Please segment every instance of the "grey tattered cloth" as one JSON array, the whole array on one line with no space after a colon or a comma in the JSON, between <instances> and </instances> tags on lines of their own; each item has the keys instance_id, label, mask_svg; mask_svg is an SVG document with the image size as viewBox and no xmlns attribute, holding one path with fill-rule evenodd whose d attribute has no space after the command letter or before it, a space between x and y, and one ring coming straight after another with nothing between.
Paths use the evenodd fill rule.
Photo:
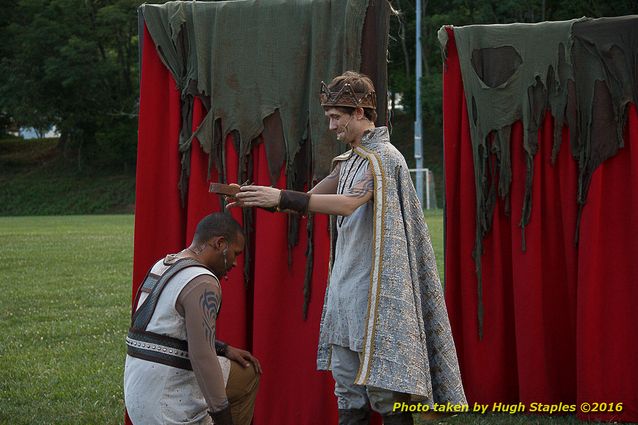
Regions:
<instances>
[{"instance_id":1,"label":"grey tattered cloth","mask_svg":"<svg viewBox=\"0 0 638 425\"><path fill-rule=\"evenodd\" d=\"M510 207L509 197L512 181L511 135L514 122L521 120L523 127L523 147L527 167L520 225L522 234L522 249L525 250L525 228L530 221L533 201L534 159L539 149L538 133L543 124L546 112L553 116L554 138L550 161L555 162L562 144L564 123L568 126L571 154L578 163L578 178L577 201L579 209L576 234L578 240L580 218L594 170L605 161L615 155L624 145L624 130L630 103L638 104L638 15L620 17L536 23L532 24L474 25L453 28L469 118L476 191L476 231L474 251L478 281L478 313L479 333L482 337L483 321L481 266L482 244L491 227L498 194L505 202L506 212ZM443 26L437 33L445 54L449 35Z\"/></svg>"},{"instance_id":2,"label":"grey tattered cloth","mask_svg":"<svg viewBox=\"0 0 638 425\"><path fill-rule=\"evenodd\" d=\"M353 261L372 261L367 316L360 319L364 321L364 335L360 366L355 383L411 394L429 404L444 402L466 404L456 353L428 229L404 158L390 142L387 128L381 126L364 135L360 146L336 158L335 162L346 160L351 155L358 155L366 159L374 177L372 258L360 258L357 251L331 253L331 267L334 255L351 255ZM317 362L319 370L330 370L331 347L324 329L327 306L324 302ZM328 301L330 283L325 294Z\"/></svg>"},{"instance_id":3,"label":"grey tattered cloth","mask_svg":"<svg viewBox=\"0 0 638 425\"><path fill-rule=\"evenodd\" d=\"M293 167L296 156L308 140L312 142L314 171L317 177L327 174L329 159L339 152L338 145L327 130L322 108L316 100L320 82L349 69L360 70L361 58L362 32L368 4L367 0L331 0L319 1L297 0L242 1L198 2L170 1L161 5L145 4L139 8L162 61L171 72L181 93L182 117L179 146L182 154L182 176L180 186L184 197L190 169L190 151L193 138L197 139L214 164L223 182L226 177L225 137L235 131L239 158L247 158L252 148L252 143L262 132L268 117L275 119L282 134L277 140L265 137L268 162L276 181L285 159L287 181L291 189L298 178ZM196 130L192 131L193 100L196 96L203 100L206 116ZM247 171L245 161L240 161L240 179L251 177L241 175Z\"/></svg>"}]
</instances>

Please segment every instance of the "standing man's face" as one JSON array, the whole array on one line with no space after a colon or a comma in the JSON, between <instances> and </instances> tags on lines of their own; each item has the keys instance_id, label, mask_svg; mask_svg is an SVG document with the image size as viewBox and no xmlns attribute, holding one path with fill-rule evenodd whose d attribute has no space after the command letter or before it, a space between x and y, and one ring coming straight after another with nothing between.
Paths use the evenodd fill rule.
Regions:
<instances>
[{"instance_id":1,"label":"standing man's face","mask_svg":"<svg viewBox=\"0 0 638 425\"><path fill-rule=\"evenodd\" d=\"M354 114L347 114L336 108L330 108L325 111L325 115L329 120L329 130L335 133L339 142L352 143L355 139L355 129L356 125L354 117Z\"/></svg>"}]
</instances>

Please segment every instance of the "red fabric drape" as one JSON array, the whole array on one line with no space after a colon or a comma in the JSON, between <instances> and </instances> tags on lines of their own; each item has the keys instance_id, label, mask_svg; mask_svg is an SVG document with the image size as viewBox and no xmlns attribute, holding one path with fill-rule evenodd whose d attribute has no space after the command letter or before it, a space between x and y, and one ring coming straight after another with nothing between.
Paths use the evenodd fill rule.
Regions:
<instances>
[{"instance_id":1,"label":"red fabric drape","mask_svg":"<svg viewBox=\"0 0 638 425\"><path fill-rule=\"evenodd\" d=\"M314 265L312 283L312 294L307 321L302 320L304 278L307 246L306 219L301 222L299 243L291 252L292 264L288 265L287 215L257 210L255 220L254 247L254 282L245 285L243 274L243 256L239 258L237 266L222 283L223 306L218 325L218 338L238 347L251 350L259 359L264 370L257 399L253 424L259 425L321 425L336 423L337 410L330 373L316 371L316 353L321 312L328 270L329 236L326 216L315 216L314 239ZM174 80L159 58L151 37L145 29L141 80L134 249L133 294L135 294L148 269L155 261L168 253L179 251L189 244L198 221L207 214L220 209L218 196L208 193L208 183L219 180L215 169L207 179L208 157L195 140L191 152L191 170L186 204L182 208L178 187L180 161L177 144L180 120L180 99ZM270 185L264 145L260 143L253 151L255 184ZM230 138L226 140L228 181L237 182L238 157ZM201 103L196 100L194 107L194 128L205 115ZM235 208L232 215L241 222L241 210ZM283 168L278 186L285 187Z\"/></svg>"},{"instance_id":2,"label":"red fabric drape","mask_svg":"<svg viewBox=\"0 0 638 425\"><path fill-rule=\"evenodd\" d=\"M336 423L336 402L333 394L333 381L329 373L316 371L316 353L323 298L327 279L329 242L326 216L320 215L315 218L314 246L315 250L311 300L307 321L302 321L303 303L303 286L306 262L305 251L307 244L306 219L301 219L299 243L292 253L292 264L288 265L287 236L287 216L257 209L255 223L255 270L253 338L253 351L261 361L264 368L255 414L255 424L323 424ZM255 183L261 185L271 185L266 161L265 148L262 143L257 149ZM277 187L285 187L283 168Z\"/></svg>"},{"instance_id":3,"label":"red fabric drape","mask_svg":"<svg viewBox=\"0 0 638 425\"><path fill-rule=\"evenodd\" d=\"M563 128L563 142L556 164L550 164L553 132L552 118L548 113L539 134L539 150L534 160L533 204L531 220L525 231L527 250L522 252L520 222L526 168L522 143L522 127L519 121L512 129L512 180L510 217L505 215L505 201L498 200L491 229L483 244L482 271L484 314L484 337L479 341L477 314L477 280L472 252L475 237L476 203L469 123L453 29L448 29L449 38L444 74L444 123L446 186L446 298L466 393L471 403L523 403L529 412L532 403L575 404L580 419L638 421L638 315L632 306L638 298L638 262L633 259L638 248L635 233L638 228L638 114L632 104L625 134L625 147L595 171L582 215L578 246L574 245L577 214L577 164L570 154L568 128ZM579 407L583 403L622 403L621 412L604 404L598 412L586 412Z\"/></svg>"}]
</instances>

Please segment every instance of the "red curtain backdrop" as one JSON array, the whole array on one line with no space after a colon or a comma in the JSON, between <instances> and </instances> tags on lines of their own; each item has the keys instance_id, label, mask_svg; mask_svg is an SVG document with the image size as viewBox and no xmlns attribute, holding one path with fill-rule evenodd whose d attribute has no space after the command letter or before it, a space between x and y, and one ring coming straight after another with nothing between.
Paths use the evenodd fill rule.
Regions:
<instances>
[{"instance_id":1,"label":"red curtain backdrop","mask_svg":"<svg viewBox=\"0 0 638 425\"><path fill-rule=\"evenodd\" d=\"M218 323L218 337L234 346L251 350L259 359L264 370L256 403L254 425L321 425L337 423L337 410L331 373L316 371L316 353L321 312L328 270L329 238L327 216L315 216L314 247L314 263L311 300L306 321L302 320L303 302L303 285L306 261L305 253L307 245L306 218L301 220L299 244L291 252L292 264L288 265L287 228L287 215L257 210L255 218L254 247L254 281L246 284L243 273L243 256L239 258L237 267L230 272L227 280L222 280L223 307ZM197 222L209 213L221 210L218 197L208 192L209 183L219 181L215 170L207 177L208 157L195 141L191 151L191 171L186 205L182 208L178 186L180 161L177 144L180 120L179 94L174 80L159 58L149 33L145 29L141 79L134 249L133 296L151 264L168 253L177 252L189 245ZM253 151L255 184L270 185L264 145L259 143ZM228 181L237 182L238 158L230 138L226 141ZM203 106L196 100L194 111L194 127L204 118ZM283 167L278 187L286 187ZM233 209L233 216L241 222L241 210Z\"/></svg>"},{"instance_id":2,"label":"red curtain backdrop","mask_svg":"<svg viewBox=\"0 0 638 425\"><path fill-rule=\"evenodd\" d=\"M466 393L470 403L523 403L528 411L532 403L576 404L579 419L629 422L638 421L638 314L635 305L638 295L638 190L638 115L635 106L631 105L625 136L625 147L595 171L580 224L579 244L574 244L578 208L576 202L578 165L570 153L568 129L564 128L560 153L554 166L550 162L553 132L552 118L548 113L539 135L539 150L534 161L533 203L531 220L525 231L527 250L522 252L520 223L526 170L522 141L522 125L517 122L512 131L512 180L510 217L506 216L504 200L498 200L491 231L485 240L482 262L484 317L484 337L479 341L477 313L477 280L472 252L475 235L475 188L468 115L453 30L448 28L449 39L444 74L444 125L446 200L446 298ZM604 405L595 412L596 403L614 403L613 413ZM580 410L580 403L590 403L593 411ZM620 413L615 403L622 403Z\"/></svg>"}]
</instances>

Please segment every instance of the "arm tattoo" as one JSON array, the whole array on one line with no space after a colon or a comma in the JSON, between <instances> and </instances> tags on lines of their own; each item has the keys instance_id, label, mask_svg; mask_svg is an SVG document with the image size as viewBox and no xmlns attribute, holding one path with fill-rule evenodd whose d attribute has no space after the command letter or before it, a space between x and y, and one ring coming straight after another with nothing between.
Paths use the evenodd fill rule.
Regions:
<instances>
[{"instance_id":1,"label":"arm tattoo","mask_svg":"<svg viewBox=\"0 0 638 425\"><path fill-rule=\"evenodd\" d=\"M369 172L365 177L365 178L352 187L348 189L344 192L344 195L350 197L356 197L358 198L366 196L369 193L373 192L374 188L374 179Z\"/></svg>"},{"instance_id":2,"label":"arm tattoo","mask_svg":"<svg viewBox=\"0 0 638 425\"><path fill-rule=\"evenodd\" d=\"M219 303L219 298L217 294L210 290L206 289L204 293L200 298L200 304L202 308L202 314L203 320L202 324L206 335L206 339L209 343L212 350L215 351L215 330L216 328L215 323L217 315Z\"/></svg>"}]
</instances>

